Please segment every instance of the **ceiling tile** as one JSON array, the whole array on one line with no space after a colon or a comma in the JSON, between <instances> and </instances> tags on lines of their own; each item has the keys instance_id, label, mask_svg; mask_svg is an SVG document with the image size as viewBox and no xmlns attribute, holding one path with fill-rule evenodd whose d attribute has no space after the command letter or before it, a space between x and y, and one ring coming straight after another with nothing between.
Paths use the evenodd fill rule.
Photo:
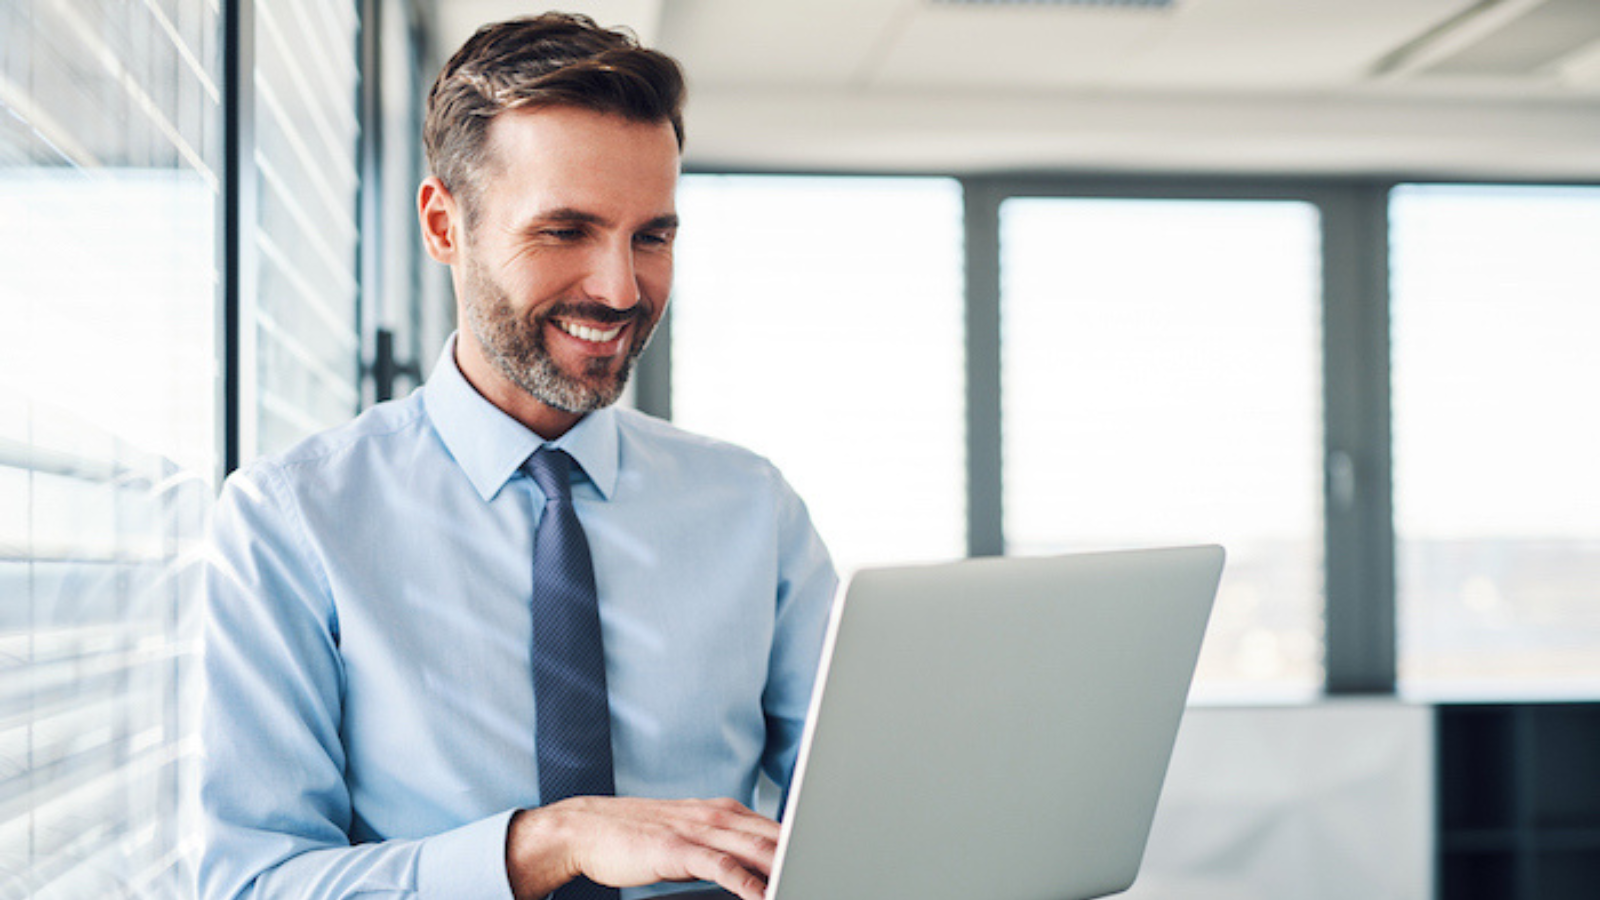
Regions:
<instances>
[{"instance_id":1,"label":"ceiling tile","mask_svg":"<svg viewBox=\"0 0 1600 900\"><path fill-rule=\"evenodd\" d=\"M738 87L844 87L857 83L875 48L919 0L807 0L803 2L752 2L748 0L669 0L663 7L659 47L683 61L693 86Z\"/></svg>"},{"instance_id":2,"label":"ceiling tile","mask_svg":"<svg viewBox=\"0 0 1600 900\"><path fill-rule=\"evenodd\" d=\"M1379 60L1479 0L1253 0L1191 0L1178 15L1176 25L1126 59L1108 78L1114 85L1135 88L1225 89L1258 92L1330 89L1361 83Z\"/></svg>"},{"instance_id":3,"label":"ceiling tile","mask_svg":"<svg viewBox=\"0 0 1600 900\"><path fill-rule=\"evenodd\" d=\"M1600 3L1595 0L1548 0L1424 70L1430 74L1515 77L1555 73L1561 61L1600 40Z\"/></svg>"},{"instance_id":4,"label":"ceiling tile","mask_svg":"<svg viewBox=\"0 0 1600 900\"><path fill-rule=\"evenodd\" d=\"M1111 8L1032 5L1028 4L962 7L921 3L911 14L871 71L871 84L876 87L1007 88L1034 90L1099 84L1112 67L1179 21L1175 14L1137 7Z\"/></svg>"}]
</instances>

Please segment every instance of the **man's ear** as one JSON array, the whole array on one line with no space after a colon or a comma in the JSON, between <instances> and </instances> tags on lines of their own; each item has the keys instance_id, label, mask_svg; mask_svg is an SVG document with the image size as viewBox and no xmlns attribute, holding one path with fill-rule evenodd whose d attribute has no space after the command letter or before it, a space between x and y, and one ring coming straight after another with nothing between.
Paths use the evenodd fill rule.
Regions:
<instances>
[{"instance_id":1,"label":"man's ear","mask_svg":"<svg viewBox=\"0 0 1600 900\"><path fill-rule=\"evenodd\" d=\"M437 176L429 176L421 183L418 193L418 211L424 244L429 255L438 262L452 266L458 261L461 250L461 238L465 225L463 211L451 193Z\"/></svg>"}]
</instances>

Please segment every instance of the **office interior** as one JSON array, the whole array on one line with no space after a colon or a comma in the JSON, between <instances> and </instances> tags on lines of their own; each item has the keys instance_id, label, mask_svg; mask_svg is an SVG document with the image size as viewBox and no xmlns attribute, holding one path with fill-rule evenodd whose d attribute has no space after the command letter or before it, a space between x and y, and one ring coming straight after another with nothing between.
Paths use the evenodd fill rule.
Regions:
<instances>
[{"instance_id":1,"label":"office interior","mask_svg":"<svg viewBox=\"0 0 1600 900\"><path fill-rule=\"evenodd\" d=\"M842 569L970 557L1219 541L1231 555L1134 898L1550 900L1600 896L1600 355L1600 2L1573 0L594 0L566 4L679 57L691 79L673 307L623 402L769 455L806 498ZM422 97L444 57L480 23L535 9L501 0L7 0L0 8L0 875L0 898L191 896L197 578L208 506L229 471L422 383L454 325L447 275L421 252L413 214Z\"/></svg>"}]
</instances>

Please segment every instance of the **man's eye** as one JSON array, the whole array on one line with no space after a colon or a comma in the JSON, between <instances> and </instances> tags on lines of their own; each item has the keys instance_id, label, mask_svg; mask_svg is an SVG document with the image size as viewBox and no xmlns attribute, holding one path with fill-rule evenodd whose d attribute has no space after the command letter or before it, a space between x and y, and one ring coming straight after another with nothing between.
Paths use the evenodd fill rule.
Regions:
<instances>
[{"instance_id":1,"label":"man's eye","mask_svg":"<svg viewBox=\"0 0 1600 900\"><path fill-rule=\"evenodd\" d=\"M543 230L541 234L549 238L559 241L575 241L581 239L584 234L581 229L571 228L552 228Z\"/></svg>"},{"instance_id":2,"label":"man's eye","mask_svg":"<svg viewBox=\"0 0 1600 900\"><path fill-rule=\"evenodd\" d=\"M643 246L656 247L669 246L672 241L672 235L667 232L645 232L636 236L636 241Z\"/></svg>"}]
</instances>

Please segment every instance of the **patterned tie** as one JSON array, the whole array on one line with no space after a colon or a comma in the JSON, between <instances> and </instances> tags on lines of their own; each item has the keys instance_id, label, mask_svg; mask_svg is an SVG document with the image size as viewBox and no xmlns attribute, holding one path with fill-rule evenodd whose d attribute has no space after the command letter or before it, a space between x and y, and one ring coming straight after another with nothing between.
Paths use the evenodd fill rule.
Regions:
<instances>
[{"instance_id":1,"label":"patterned tie","mask_svg":"<svg viewBox=\"0 0 1600 900\"><path fill-rule=\"evenodd\" d=\"M548 804L573 796L609 796L615 794L605 665L594 575L589 546L571 500L570 476L575 463L566 452L542 447L531 456L525 468L546 499L534 540L532 661L536 704L536 741L541 803ZM553 893L554 900L617 900L620 891L580 878Z\"/></svg>"}]
</instances>

